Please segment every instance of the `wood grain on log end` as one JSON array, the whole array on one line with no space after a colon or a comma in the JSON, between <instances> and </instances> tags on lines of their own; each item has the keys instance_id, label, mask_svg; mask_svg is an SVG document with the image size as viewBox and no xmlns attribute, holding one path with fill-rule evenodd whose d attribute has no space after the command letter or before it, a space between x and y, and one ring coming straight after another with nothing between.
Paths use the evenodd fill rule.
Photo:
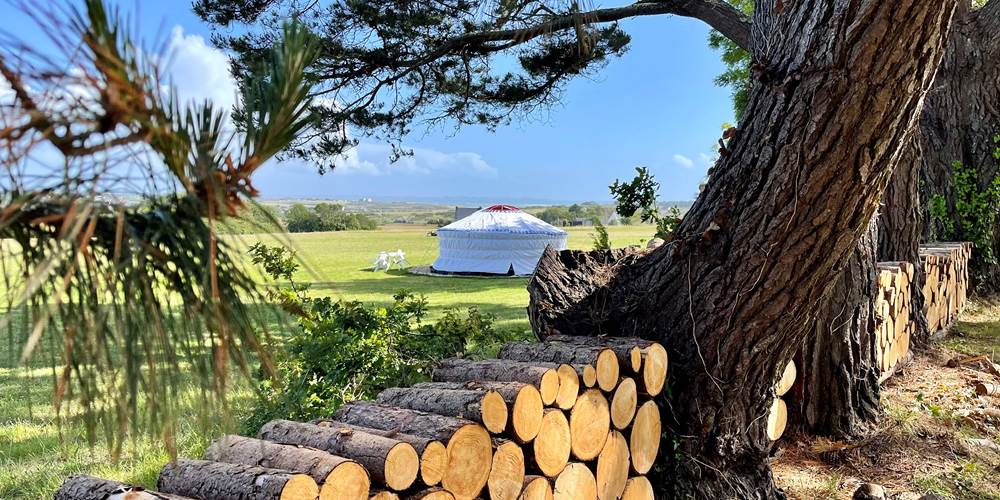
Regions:
<instances>
[{"instance_id":1,"label":"wood grain on log end","mask_svg":"<svg viewBox=\"0 0 1000 500\"><path fill-rule=\"evenodd\" d=\"M408 500L454 500L457 498L450 492L441 488L432 488L408 494L404 497Z\"/></svg>"},{"instance_id":2,"label":"wood grain on log end","mask_svg":"<svg viewBox=\"0 0 1000 500\"><path fill-rule=\"evenodd\" d=\"M633 469L639 474L647 474L655 462L660 443L661 431L660 413L655 401L647 401L640 406L634 419L629 438L629 446Z\"/></svg>"},{"instance_id":3,"label":"wood grain on log end","mask_svg":"<svg viewBox=\"0 0 1000 500\"><path fill-rule=\"evenodd\" d=\"M775 392L777 396L782 396L788 392L793 386L797 376L796 366L793 360L788 363L783 370L782 374L775 387Z\"/></svg>"},{"instance_id":4,"label":"wood grain on log end","mask_svg":"<svg viewBox=\"0 0 1000 500\"><path fill-rule=\"evenodd\" d=\"M461 428L453 434L447 445L449 461L447 470L442 481L442 486L459 498L476 498L486 485L492 464L492 441L487 431L479 425L471 424Z\"/></svg>"},{"instance_id":5,"label":"wood grain on log end","mask_svg":"<svg viewBox=\"0 0 1000 500\"><path fill-rule=\"evenodd\" d=\"M636 476L628 479L621 500L654 500L655 496L652 485L648 479L644 476Z\"/></svg>"},{"instance_id":6,"label":"wood grain on log end","mask_svg":"<svg viewBox=\"0 0 1000 500\"><path fill-rule=\"evenodd\" d=\"M642 372L643 384L646 392L651 396L656 396L660 394L664 387L666 379L668 367L668 355L666 350L660 343L652 343L646 350L643 362Z\"/></svg>"},{"instance_id":7,"label":"wood grain on log end","mask_svg":"<svg viewBox=\"0 0 1000 500\"><path fill-rule=\"evenodd\" d=\"M772 441L778 440L784 432L787 421L787 404L780 398L775 398L770 409L767 420L767 432L768 438Z\"/></svg>"},{"instance_id":8,"label":"wood grain on log end","mask_svg":"<svg viewBox=\"0 0 1000 500\"><path fill-rule=\"evenodd\" d=\"M597 488L596 481L594 476L587 466L581 463L571 463L560 473L555 482L554 495L554 500L596 500L597 496Z\"/></svg>"},{"instance_id":9,"label":"wood grain on log end","mask_svg":"<svg viewBox=\"0 0 1000 500\"><path fill-rule=\"evenodd\" d=\"M571 451L571 435L570 426L564 413L557 409L548 409L544 414L540 431L533 443L533 449L534 461L540 471L548 477L555 477L563 470L568 463Z\"/></svg>"},{"instance_id":10,"label":"wood grain on log end","mask_svg":"<svg viewBox=\"0 0 1000 500\"><path fill-rule=\"evenodd\" d=\"M400 497L396 493L388 491L381 491L373 493L369 500L400 500Z\"/></svg>"},{"instance_id":11,"label":"wood grain on log end","mask_svg":"<svg viewBox=\"0 0 1000 500\"><path fill-rule=\"evenodd\" d=\"M616 429L623 430L627 428L632 422L637 407L638 399L637 388L634 379L628 377L624 377L615 390L612 399L610 409L612 423Z\"/></svg>"},{"instance_id":12,"label":"wood grain on log end","mask_svg":"<svg viewBox=\"0 0 1000 500\"><path fill-rule=\"evenodd\" d=\"M611 430L605 445L598 458L596 469L597 495L600 500L617 500L622 494L629 476L630 466L630 457L628 445L623 435L617 431Z\"/></svg>"},{"instance_id":13,"label":"wood grain on log end","mask_svg":"<svg viewBox=\"0 0 1000 500\"><path fill-rule=\"evenodd\" d=\"M610 412L607 400L598 389L588 389L581 394L571 412L570 420L571 445L573 456L580 460L586 461L595 459L603 448L610 429Z\"/></svg>"},{"instance_id":14,"label":"wood grain on log end","mask_svg":"<svg viewBox=\"0 0 1000 500\"><path fill-rule=\"evenodd\" d=\"M492 465L487 484L490 500L516 500L522 488L525 475L525 459L524 454L520 446L514 442L506 441L497 446L493 458Z\"/></svg>"},{"instance_id":15,"label":"wood grain on log end","mask_svg":"<svg viewBox=\"0 0 1000 500\"><path fill-rule=\"evenodd\" d=\"M523 488L517 500L553 500L553 492L551 484L547 478L540 476L526 476L523 484Z\"/></svg>"},{"instance_id":16,"label":"wood grain on log end","mask_svg":"<svg viewBox=\"0 0 1000 500\"><path fill-rule=\"evenodd\" d=\"M560 385L556 401L556 405L563 410L570 410L575 404L579 393L580 383L580 377L576 370L571 365L565 364L560 364L557 371L560 381Z\"/></svg>"},{"instance_id":17,"label":"wood grain on log end","mask_svg":"<svg viewBox=\"0 0 1000 500\"><path fill-rule=\"evenodd\" d=\"M597 384L603 391L608 392L613 391L619 381L620 367L618 358L614 351L610 348L606 348L601 350L597 357L595 364L595 368L597 373Z\"/></svg>"},{"instance_id":18,"label":"wood grain on log end","mask_svg":"<svg viewBox=\"0 0 1000 500\"><path fill-rule=\"evenodd\" d=\"M420 473L421 481L428 486L434 486L439 484L444 476L448 466L448 455L446 446L439 441L431 441L424 449L420 461Z\"/></svg>"}]
</instances>

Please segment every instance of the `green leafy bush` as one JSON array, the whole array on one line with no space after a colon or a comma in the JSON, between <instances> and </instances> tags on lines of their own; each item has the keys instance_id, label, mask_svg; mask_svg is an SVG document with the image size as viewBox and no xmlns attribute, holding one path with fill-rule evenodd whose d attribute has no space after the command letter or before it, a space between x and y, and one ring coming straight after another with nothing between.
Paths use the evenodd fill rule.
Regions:
<instances>
[{"instance_id":1,"label":"green leafy bush","mask_svg":"<svg viewBox=\"0 0 1000 500\"><path fill-rule=\"evenodd\" d=\"M287 280L290 284L270 291L271 298L294 316L297 324L288 335L283 337L284 347L275 349L279 381L264 380L258 387L256 405L245 422L246 432L255 432L263 423L276 418L307 420L331 415L344 401L373 397L387 387L408 385L428 378L432 367L439 359L462 354L487 352L506 340L504 335L493 330L494 317L473 307L465 311L449 310L436 324L423 323L428 308L426 298L401 290L387 306L309 296L308 286L292 282L291 277L298 266L292 254L285 249L257 244L250 248L251 259L275 279Z\"/></svg>"},{"instance_id":2,"label":"green leafy bush","mask_svg":"<svg viewBox=\"0 0 1000 500\"><path fill-rule=\"evenodd\" d=\"M659 184L649 172L648 167L636 167L637 176L627 183L616 180L609 188L616 201L616 211L622 217L627 219L635 216L639 212L640 220L645 223L654 223L656 227L655 237L667 240L671 238L682 217L680 209L674 206L669 209L666 214L661 214L658 207L657 196Z\"/></svg>"},{"instance_id":3,"label":"green leafy bush","mask_svg":"<svg viewBox=\"0 0 1000 500\"><path fill-rule=\"evenodd\" d=\"M595 218L593 222L596 233L591 235L594 246L594 250L610 250L611 248L610 240L608 232L605 226L599 221L601 220Z\"/></svg>"},{"instance_id":4,"label":"green leafy bush","mask_svg":"<svg viewBox=\"0 0 1000 500\"><path fill-rule=\"evenodd\" d=\"M974 254L970 264L974 282L983 283L986 274L996 267L999 258L994 251L994 229L1000 204L1000 175L996 174L985 182L979 179L980 171L973 166L968 166L957 160L952 165L952 179L955 191L953 213L949 214L948 200L938 193L931 197L928 209L936 227L944 234L934 234L936 238L951 241L972 241ZM996 135L993 140L998 145L994 152L994 158L1000 161L1000 135Z\"/></svg>"}]
</instances>

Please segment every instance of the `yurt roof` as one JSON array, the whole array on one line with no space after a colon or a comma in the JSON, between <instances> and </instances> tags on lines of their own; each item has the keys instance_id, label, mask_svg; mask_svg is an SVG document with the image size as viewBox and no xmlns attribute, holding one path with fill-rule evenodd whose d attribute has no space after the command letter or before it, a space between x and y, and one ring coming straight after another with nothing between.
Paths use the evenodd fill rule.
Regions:
<instances>
[{"instance_id":1,"label":"yurt roof","mask_svg":"<svg viewBox=\"0 0 1000 500\"><path fill-rule=\"evenodd\" d=\"M565 231L549 224L513 206L498 204L480 210L464 218L438 229L438 232L466 232L489 233L528 234L551 235L566 235Z\"/></svg>"}]
</instances>

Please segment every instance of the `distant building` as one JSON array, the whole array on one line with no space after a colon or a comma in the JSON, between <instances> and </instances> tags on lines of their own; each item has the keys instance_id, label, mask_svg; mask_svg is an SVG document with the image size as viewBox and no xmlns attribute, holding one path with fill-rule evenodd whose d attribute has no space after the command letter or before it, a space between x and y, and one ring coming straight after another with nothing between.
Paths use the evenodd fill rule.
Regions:
<instances>
[{"instance_id":1,"label":"distant building","mask_svg":"<svg viewBox=\"0 0 1000 500\"><path fill-rule=\"evenodd\" d=\"M474 207L476 208L468 207L456 207L454 220L457 221L462 219L480 210L483 207Z\"/></svg>"},{"instance_id":2,"label":"distant building","mask_svg":"<svg viewBox=\"0 0 1000 500\"><path fill-rule=\"evenodd\" d=\"M570 226L589 226L593 225L592 219L586 218L577 218L570 221Z\"/></svg>"}]
</instances>

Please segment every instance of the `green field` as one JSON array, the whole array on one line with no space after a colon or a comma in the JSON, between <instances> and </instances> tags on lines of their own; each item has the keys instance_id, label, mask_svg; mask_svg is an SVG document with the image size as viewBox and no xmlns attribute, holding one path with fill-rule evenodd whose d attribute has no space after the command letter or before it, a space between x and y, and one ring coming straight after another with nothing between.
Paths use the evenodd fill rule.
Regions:
<instances>
[{"instance_id":1,"label":"green field","mask_svg":"<svg viewBox=\"0 0 1000 500\"><path fill-rule=\"evenodd\" d=\"M44 366L55 349L41 349L32 368L12 367L18 356L6 338L0 345L0 500L49 498L65 477L75 473L87 473L153 487L159 469L168 458L158 439L136 438L118 463L110 463L107 447L99 446L91 449L87 446L83 425L69 416L59 427L56 413L52 407L52 371ZM403 289L427 295L431 320L449 308L474 306L497 315L499 327L527 330L525 278L436 277L412 275L401 271L370 272L370 261L379 251L403 249L412 265L429 265L437 255L437 239L426 235L433 227L400 225L385 227L376 231L356 231L333 233L309 233L284 236L299 253L306 266L294 279L312 283L312 293L370 302L388 302L396 291ZM191 419L182 419L178 436L179 454L198 457L208 441L224 429L234 429L234 423L214 422L210 431L204 434ZM654 232L651 226L618 226L609 228L613 246L639 244ZM569 247L581 249L590 248L592 228L570 228ZM234 422L239 420L240 406L248 402L249 391L238 389L233 392ZM194 414L194 397L179 402L183 413ZM243 237L242 245L260 240L276 244L277 237Z\"/></svg>"}]
</instances>

